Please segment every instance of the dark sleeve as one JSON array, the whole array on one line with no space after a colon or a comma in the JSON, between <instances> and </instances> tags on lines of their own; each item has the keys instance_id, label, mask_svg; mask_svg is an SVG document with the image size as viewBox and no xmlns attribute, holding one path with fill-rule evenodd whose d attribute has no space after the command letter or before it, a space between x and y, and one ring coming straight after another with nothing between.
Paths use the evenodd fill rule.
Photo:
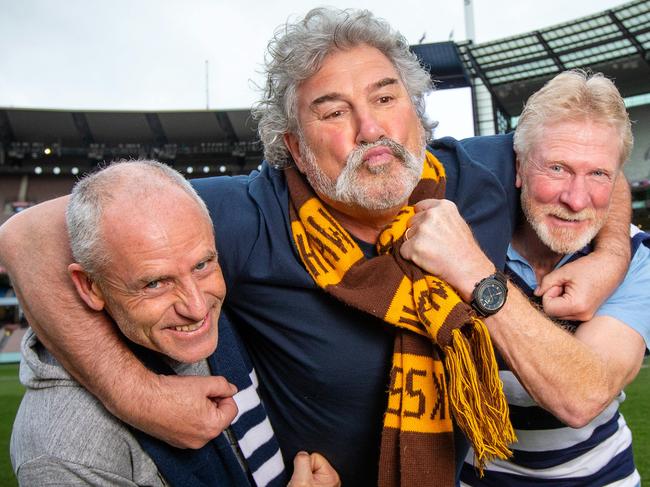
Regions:
<instances>
[{"instance_id":1,"label":"dark sleeve","mask_svg":"<svg viewBox=\"0 0 650 487\"><path fill-rule=\"evenodd\" d=\"M470 226L481 247L498 268L503 268L507 246L511 239L519 210L519 198L515 183L515 163L511 135L497 135L499 136L476 137L460 141L450 138L445 138L435 141L432 145L433 152L445 167L447 177L446 198L455 202L461 214Z\"/></svg>"},{"instance_id":2,"label":"dark sleeve","mask_svg":"<svg viewBox=\"0 0 650 487\"><path fill-rule=\"evenodd\" d=\"M235 284L238 276L247 263L258 235L260 215L257 206L250 196L248 191L250 176L241 176L231 177L223 176L198 179L193 179L191 183L208 208L213 224L218 255L220 263L228 290Z\"/></svg>"}]
</instances>

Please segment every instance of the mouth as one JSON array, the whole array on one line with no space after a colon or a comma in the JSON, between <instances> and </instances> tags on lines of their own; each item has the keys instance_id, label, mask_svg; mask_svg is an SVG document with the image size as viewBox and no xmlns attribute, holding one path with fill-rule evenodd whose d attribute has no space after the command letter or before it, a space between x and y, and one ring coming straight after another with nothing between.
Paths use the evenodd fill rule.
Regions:
<instances>
[{"instance_id":1,"label":"mouth","mask_svg":"<svg viewBox=\"0 0 650 487\"><path fill-rule=\"evenodd\" d=\"M575 216L575 217L564 215L550 214L549 217L555 221L562 223L569 224L580 224L588 221L588 218L581 217Z\"/></svg>"},{"instance_id":2,"label":"mouth","mask_svg":"<svg viewBox=\"0 0 650 487\"><path fill-rule=\"evenodd\" d=\"M380 146L367 150L364 154L363 161L367 167L372 168L378 166L383 165L395 159L395 156L393 152L389 147Z\"/></svg>"},{"instance_id":3,"label":"mouth","mask_svg":"<svg viewBox=\"0 0 650 487\"><path fill-rule=\"evenodd\" d=\"M166 328L169 330L181 333L189 333L196 332L202 329L208 325L210 321L211 313L212 312L208 312L205 317L201 321L194 323L182 325L175 325L177 326L172 325Z\"/></svg>"},{"instance_id":4,"label":"mouth","mask_svg":"<svg viewBox=\"0 0 650 487\"><path fill-rule=\"evenodd\" d=\"M189 325L177 326L173 327L174 330L181 332L190 332L194 331L198 329L203 325L204 321L201 322Z\"/></svg>"}]
</instances>

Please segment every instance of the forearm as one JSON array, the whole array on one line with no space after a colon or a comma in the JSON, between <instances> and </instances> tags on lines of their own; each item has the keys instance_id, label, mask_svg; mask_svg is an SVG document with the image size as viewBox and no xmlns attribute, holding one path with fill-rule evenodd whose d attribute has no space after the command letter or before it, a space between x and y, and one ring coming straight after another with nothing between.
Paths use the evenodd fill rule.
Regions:
<instances>
[{"instance_id":1,"label":"forearm","mask_svg":"<svg viewBox=\"0 0 650 487\"><path fill-rule=\"evenodd\" d=\"M585 344L557 325L535 308L515 286L509 283L509 293L506 305L495 315L485 320L495 345L510 368L536 402L568 425L574 427L581 427L602 411L620 391L610 379L607 361Z\"/></svg>"},{"instance_id":2,"label":"forearm","mask_svg":"<svg viewBox=\"0 0 650 487\"><path fill-rule=\"evenodd\" d=\"M105 314L92 311L80 300L67 274L67 267L71 260L65 224L64 213L68 198L59 198L25 211L10 219L0 229L0 259L7 269L20 302L28 321L42 342L71 374L90 391L98 396L114 413L120 394L116 385L146 372L125 346L112 323Z\"/></svg>"},{"instance_id":3,"label":"forearm","mask_svg":"<svg viewBox=\"0 0 650 487\"><path fill-rule=\"evenodd\" d=\"M509 281L507 299L503 308L494 315L485 319L492 341L510 368L536 402L568 425L575 427L584 425L603 410L620 390L610 379L607 361L601 356L595 353L586 345L564 330L535 307L520 290ZM487 258L476 259L473 269L466 271L452 283L465 301L469 303L475 283L492 273L494 269Z\"/></svg>"},{"instance_id":4,"label":"forearm","mask_svg":"<svg viewBox=\"0 0 650 487\"><path fill-rule=\"evenodd\" d=\"M543 407L571 426L584 424L607 406L625 383L625 378L633 376L639 364L638 355L640 335L635 346L626 332L626 326L620 322L603 324L599 317L581 326L577 335L573 336L561 329L550 319L535 308L522 293L509 283L509 295L503 308L493 316L485 320L497 348L534 399ZM443 279L453 286L465 302L470 302L473 289L477 283L495 271L494 265L485 255L474 241L469 229L450 204L443 202L430 202L420 205L420 211L411 220L412 238L401 245L401 255L419 266ZM589 263L589 255L561 268ZM604 275L602 265L591 270ZM601 325L596 329L594 321Z\"/></svg>"},{"instance_id":5,"label":"forearm","mask_svg":"<svg viewBox=\"0 0 650 487\"><path fill-rule=\"evenodd\" d=\"M629 264L631 253L629 241L631 217L632 213L631 208L631 195L629 185L623 173L621 173L617 178L612 195L612 199L607 221L596 237L594 243L595 251L608 253L619 257L621 257L612 263L617 265L622 269L621 281Z\"/></svg>"}]
</instances>

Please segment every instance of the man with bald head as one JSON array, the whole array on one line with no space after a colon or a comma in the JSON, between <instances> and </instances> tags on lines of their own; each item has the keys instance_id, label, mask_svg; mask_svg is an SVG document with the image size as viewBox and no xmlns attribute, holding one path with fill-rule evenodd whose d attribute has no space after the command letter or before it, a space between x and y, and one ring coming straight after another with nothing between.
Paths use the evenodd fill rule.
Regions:
<instances>
[{"instance_id":1,"label":"man with bald head","mask_svg":"<svg viewBox=\"0 0 650 487\"><path fill-rule=\"evenodd\" d=\"M110 414L90 393L75 382L46 350L33 332L29 330L22 349L21 379L27 389L15 421L11 444L12 464L21 485L88 483L94 485L285 485L286 480L279 448L257 393L255 374L226 319L218 322L226 290L217 255L212 222L206 206L186 180L174 170L153 160L114 164L80 181L73 190L66 216L74 262L68 266L69 275L80 298L91 310L108 312L138 358L152 370L165 375L227 376L215 382L210 397L230 428L199 450L179 450L129 427ZM304 476L312 472L302 455L296 472ZM336 475L332 473L333 483L317 485L336 485ZM320 466L321 457L311 457Z\"/></svg>"}]
</instances>

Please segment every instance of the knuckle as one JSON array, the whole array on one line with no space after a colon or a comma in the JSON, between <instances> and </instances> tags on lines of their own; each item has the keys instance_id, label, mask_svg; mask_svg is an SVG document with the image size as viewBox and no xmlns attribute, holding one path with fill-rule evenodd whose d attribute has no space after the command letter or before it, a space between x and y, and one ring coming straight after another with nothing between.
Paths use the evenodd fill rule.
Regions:
<instances>
[{"instance_id":1,"label":"knuckle","mask_svg":"<svg viewBox=\"0 0 650 487\"><path fill-rule=\"evenodd\" d=\"M457 208L455 203L449 200L443 199L440 204L441 208L448 212L453 212L457 211Z\"/></svg>"}]
</instances>

